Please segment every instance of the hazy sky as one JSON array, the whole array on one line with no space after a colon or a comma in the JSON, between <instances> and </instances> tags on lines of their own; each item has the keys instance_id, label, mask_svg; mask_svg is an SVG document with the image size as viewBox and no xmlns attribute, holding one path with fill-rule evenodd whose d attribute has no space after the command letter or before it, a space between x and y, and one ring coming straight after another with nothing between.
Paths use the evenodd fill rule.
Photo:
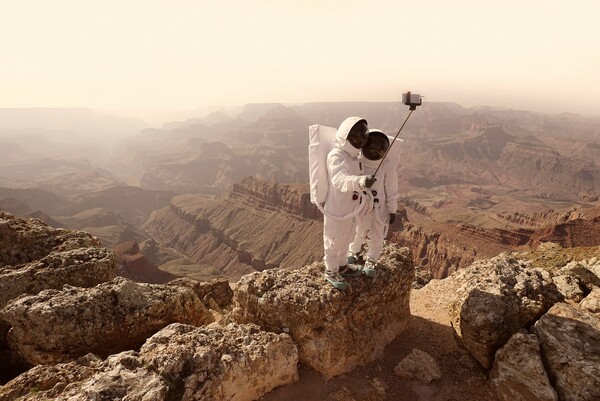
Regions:
<instances>
[{"instance_id":1,"label":"hazy sky","mask_svg":"<svg viewBox=\"0 0 600 401\"><path fill-rule=\"evenodd\" d=\"M208 1L160 0L0 0L0 107L86 107L106 109L194 109L212 105L234 105L252 102L369 101L399 100L401 92L409 90L426 95L425 101L454 101L466 106L487 105L556 113L565 111L600 116L600 1L563 0L441 1L267 0Z\"/></svg>"}]
</instances>

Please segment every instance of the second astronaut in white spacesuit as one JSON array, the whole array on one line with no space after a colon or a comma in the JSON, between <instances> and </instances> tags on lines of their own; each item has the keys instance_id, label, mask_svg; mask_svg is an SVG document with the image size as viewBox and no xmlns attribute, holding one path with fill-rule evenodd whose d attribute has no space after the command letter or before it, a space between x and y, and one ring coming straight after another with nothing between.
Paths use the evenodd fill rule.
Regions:
<instances>
[{"instance_id":1,"label":"second astronaut in white spacesuit","mask_svg":"<svg viewBox=\"0 0 600 401\"><path fill-rule=\"evenodd\" d=\"M347 263L356 263L363 244L367 238L368 249L365 256L363 271L367 276L375 277L377 262L383 247L383 242L389 228L389 224L394 222L398 206L397 201L399 197L398 184L397 163L386 157L375 176L376 182L369 190L372 197L372 208L362 211L356 218L356 229L353 242L349 246ZM366 144L363 148L358 160L363 162L364 174L371 176L375 172L390 145L388 137L380 130L371 130Z\"/></svg>"}]
</instances>

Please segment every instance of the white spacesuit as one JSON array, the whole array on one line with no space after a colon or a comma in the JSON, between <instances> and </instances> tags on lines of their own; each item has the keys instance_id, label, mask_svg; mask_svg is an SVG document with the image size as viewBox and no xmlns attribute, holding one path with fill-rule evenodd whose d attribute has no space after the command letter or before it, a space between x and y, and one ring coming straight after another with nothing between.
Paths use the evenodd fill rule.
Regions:
<instances>
[{"instance_id":1,"label":"white spacesuit","mask_svg":"<svg viewBox=\"0 0 600 401\"><path fill-rule=\"evenodd\" d=\"M365 258L364 272L370 276L375 276L375 268L383 246L383 242L389 228L389 222L390 214L395 214L398 208L397 201L399 197L397 165L395 160L388 158L383 161L375 177L377 180L369 190L373 197L373 207L368 210L363 210L356 218L356 229L353 242L349 245L348 262L355 262L363 244L368 236L368 248ZM371 175L375 172L381 161L381 157L376 160L369 160L367 149L363 147L363 152L359 157L364 169L364 174ZM381 137L388 138L381 131L371 130L370 135L376 132ZM387 148L382 149L384 153Z\"/></svg>"},{"instance_id":2,"label":"white spacesuit","mask_svg":"<svg viewBox=\"0 0 600 401\"><path fill-rule=\"evenodd\" d=\"M364 174L362 162L357 159L361 147L366 143L367 135L366 120L359 117L349 117L341 124L336 134L335 148L330 151L327 157L327 168L329 180L329 188L324 206L324 229L323 233L324 243L325 278L338 289L345 289L347 285L343 276L353 276L362 274L355 266L347 266L347 258L346 254L354 232L355 218L349 218L341 219L342 216L349 216L365 202L363 191L373 184L373 180ZM358 126L365 126L365 130L359 134L356 133ZM346 271L339 272L339 267L345 267ZM359 135L363 136L360 140L356 139Z\"/></svg>"}]
</instances>

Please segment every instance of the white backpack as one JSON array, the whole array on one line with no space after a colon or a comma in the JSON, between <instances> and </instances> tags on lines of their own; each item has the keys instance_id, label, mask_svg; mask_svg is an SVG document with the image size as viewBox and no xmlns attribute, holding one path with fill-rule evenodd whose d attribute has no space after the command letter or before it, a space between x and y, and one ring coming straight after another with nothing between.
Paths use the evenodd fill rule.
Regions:
<instances>
[{"instance_id":1,"label":"white backpack","mask_svg":"<svg viewBox=\"0 0 600 401\"><path fill-rule=\"evenodd\" d=\"M309 154L310 199L313 204L320 206L325 202L329 186L329 181L327 167L327 155L335 146L337 129L330 127L316 124L309 127L309 144L308 148Z\"/></svg>"}]
</instances>

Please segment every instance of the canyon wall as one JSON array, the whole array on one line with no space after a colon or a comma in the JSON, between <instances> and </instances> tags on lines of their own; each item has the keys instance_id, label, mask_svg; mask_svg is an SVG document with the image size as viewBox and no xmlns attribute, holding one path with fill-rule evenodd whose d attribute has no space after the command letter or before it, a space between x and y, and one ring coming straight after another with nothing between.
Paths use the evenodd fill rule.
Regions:
<instances>
[{"instance_id":1,"label":"canyon wall","mask_svg":"<svg viewBox=\"0 0 600 401\"><path fill-rule=\"evenodd\" d=\"M228 195L223 197L213 197L202 195L183 195L174 197L169 206L154 212L143 227L163 246L172 248L190 258L202 266L218 269L222 274L232 276L278 267L289 268L302 266L318 260L322 257L322 226L317 209L310 203L307 192L293 186L277 184L251 178L247 178L234 186Z\"/></svg>"}]
</instances>

